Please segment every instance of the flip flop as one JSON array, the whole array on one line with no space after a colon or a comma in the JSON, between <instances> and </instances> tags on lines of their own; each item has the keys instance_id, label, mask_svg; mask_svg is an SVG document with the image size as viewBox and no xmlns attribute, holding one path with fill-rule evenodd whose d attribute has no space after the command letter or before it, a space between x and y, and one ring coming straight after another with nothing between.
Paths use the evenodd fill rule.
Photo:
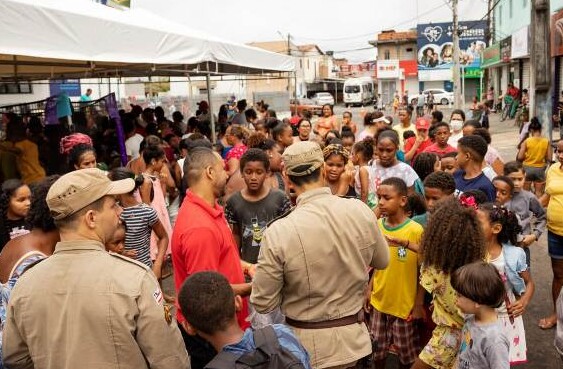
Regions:
<instances>
[{"instance_id":1,"label":"flip flop","mask_svg":"<svg viewBox=\"0 0 563 369\"><path fill-rule=\"evenodd\" d=\"M555 327L557 323L557 320L554 321L549 318L543 318L539 321L538 325L541 329L546 330L551 329Z\"/></svg>"}]
</instances>

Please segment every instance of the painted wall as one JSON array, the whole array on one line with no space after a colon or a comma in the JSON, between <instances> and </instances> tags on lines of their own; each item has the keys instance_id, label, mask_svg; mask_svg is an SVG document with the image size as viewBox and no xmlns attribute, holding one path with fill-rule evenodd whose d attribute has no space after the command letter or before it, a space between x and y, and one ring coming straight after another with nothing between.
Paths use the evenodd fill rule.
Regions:
<instances>
[{"instance_id":1,"label":"painted wall","mask_svg":"<svg viewBox=\"0 0 563 369\"><path fill-rule=\"evenodd\" d=\"M494 11L495 28L494 39L497 42L511 35L516 31L525 26L530 24L531 10L531 0L501 0L496 7ZM563 0L550 0L551 13L563 8Z\"/></svg>"}]
</instances>

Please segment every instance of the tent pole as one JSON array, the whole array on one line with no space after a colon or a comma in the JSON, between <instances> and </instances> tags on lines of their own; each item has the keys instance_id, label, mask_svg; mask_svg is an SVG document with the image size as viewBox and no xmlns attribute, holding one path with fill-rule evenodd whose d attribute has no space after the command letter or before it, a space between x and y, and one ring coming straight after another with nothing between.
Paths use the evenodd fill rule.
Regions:
<instances>
[{"instance_id":1,"label":"tent pole","mask_svg":"<svg viewBox=\"0 0 563 369\"><path fill-rule=\"evenodd\" d=\"M214 118L212 102L211 97L211 88L210 77L210 73L206 73L206 80L207 94L209 109L210 116L210 120L212 139L212 144L215 144L216 140L217 140L216 133Z\"/></svg>"}]
</instances>

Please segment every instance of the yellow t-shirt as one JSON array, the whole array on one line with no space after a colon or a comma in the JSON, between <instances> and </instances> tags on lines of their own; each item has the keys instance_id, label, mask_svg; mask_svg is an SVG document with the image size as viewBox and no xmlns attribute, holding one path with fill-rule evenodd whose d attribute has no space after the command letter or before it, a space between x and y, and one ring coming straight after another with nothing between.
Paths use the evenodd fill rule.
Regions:
<instances>
[{"instance_id":1,"label":"yellow t-shirt","mask_svg":"<svg viewBox=\"0 0 563 369\"><path fill-rule=\"evenodd\" d=\"M440 271L433 267L427 267L423 266L421 269L420 284L425 290L432 294L434 307L432 317L435 324L459 329L463 328L464 320L460 314L456 304L457 295L450 283L450 276L444 272Z\"/></svg>"},{"instance_id":2,"label":"yellow t-shirt","mask_svg":"<svg viewBox=\"0 0 563 369\"><path fill-rule=\"evenodd\" d=\"M563 171L561 167L561 163L555 163L547 170L546 185L545 192L551 196L547 208L547 226L548 230L558 235L563 236Z\"/></svg>"},{"instance_id":3,"label":"yellow t-shirt","mask_svg":"<svg viewBox=\"0 0 563 369\"><path fill-rule=\"evenodd\" d=\"M390 260L386 269L375 271L374 275L373 286L371 297L371 305L380 312L398 317L405 320L410 314L414 306L418 283L418 254L407 249L396 246L390 245ZM385 219L383 218L378 220L378 225L380 229L385 236L402 240L407 240L415 244L419 245L423 234L423 227L410 219L396 227L390 228L385 225Z\"/></svg>"},{"instance_id":4,"label":"yellow t-shirt","mask_svg":"<svg viewBox=\"0 0 563 369\"><path fill-rule=\"evenodd\" d=\"M528 137L525 142L526 145L525 158L522 165L533 167L541 168L546 166L546 156L548 148L549 142L547 138L543 137Z\"/></svg>"}]
</instances>

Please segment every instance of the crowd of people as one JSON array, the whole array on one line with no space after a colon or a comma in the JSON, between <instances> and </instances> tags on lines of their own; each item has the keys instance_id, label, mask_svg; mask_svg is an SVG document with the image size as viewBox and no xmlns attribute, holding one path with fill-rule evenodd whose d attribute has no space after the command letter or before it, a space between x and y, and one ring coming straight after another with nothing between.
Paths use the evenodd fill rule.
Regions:
<instances>
[{"instance_id":1,"label":"crowd of people","mask_svg":"<svg viewBox=\"0 0 563 369\"><path fill-rule=\"evenodd\" d=\"M0 368L227 368L270 360L303 368L384 368L389 353L397 354L400 368L505 368L528 361L523 317L534 293L529 250L546 231L554 276L552 285L554 313L538 322L545 330L557 325L556 307L563 282L563 141L557 145L557 162L551 165L552 152L538 119L533 119L520 143L516 160L505 162L491 143L491 133L477 120L467 120L464 111L454 109L447 123L441 111L433 109L413 119L413 107L398 106L398 122L378 111L364 113L362 131L349 110L339 120L329 104L316 122L307 113L282 120L263 101L249 109L245 100L223 105L213 120L206 101L199 102L197 114L186 121L177 111L169 121L162 110L133 106L130 112L121 111L128 164L121 167L115 122L110 119L74 129L83 131L70 133L65 125L48 134L37 117L3 116L4 141L0 143L2 186L0 196L0 315L2 332ZM163 292L162 281L173 273L175 295ZM217 139L212 142L210 121L216 121ZM563 325L558 340L563 342Z\"/></svg>"}]
</instances>

